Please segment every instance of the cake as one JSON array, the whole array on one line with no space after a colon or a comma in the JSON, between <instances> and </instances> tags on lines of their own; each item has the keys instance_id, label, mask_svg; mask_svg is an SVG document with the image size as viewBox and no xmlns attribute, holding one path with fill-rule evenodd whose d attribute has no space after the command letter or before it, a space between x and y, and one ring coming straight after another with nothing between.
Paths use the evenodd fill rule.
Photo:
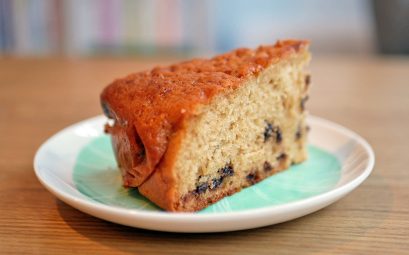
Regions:
<instances>
[{"instance_id":1,"label":"cake","mask_svg":"<svg viewBox=\"0 0 409 255\"><path fill-rule=\"evenodd\" d=\"M295 164L302 162L307 158L306 140L308 129L305 120L306 114L305 105L308 95L310 76L306 70L310 57L308 41L284 40L268 46L261 46L255 49L242 48L208 59L196 59L164 67L156 67L151 70L134 73L113 82L104 89L101 95L101 103L105 115L110 119L105 127L105 131L110 134L115 155L123 180L124 186L138 189L141 194L166 211L189 212L201 210L225 197L233 194Z\"/></svg>"}]
</instances>

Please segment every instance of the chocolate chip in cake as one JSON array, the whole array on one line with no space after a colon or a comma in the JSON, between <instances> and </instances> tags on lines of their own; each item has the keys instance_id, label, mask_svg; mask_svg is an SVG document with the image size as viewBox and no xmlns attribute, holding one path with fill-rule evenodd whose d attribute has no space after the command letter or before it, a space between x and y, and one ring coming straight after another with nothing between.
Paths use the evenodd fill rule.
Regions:
<instances>
[{"instance_id":1,"label":"chocolate chip in cake","mask_svg":"<svg viewBox=\"0 0 409 255\"><path fill-rule=\"evenodd\" d=\"M281 143L282 139L282 134L281 130L278 126L274 126L270 123L266 121L266 125L264 133L264 142L266 142L274 133L277 144L278 143Z\"/></svg>"},{"instance_id":2,"label":"chocolate chip in cake","mask_svg":"<svg viewBox=\"0 0 409 255\"><path fill-rule=\"evenodd\" d=\"M224 177L219 177L221 178L215 178L212 180L212 184L211 189L213 189L217 188L222 184Z\"/></svg>"},{"instance_id":3,"label":"chocolate chip in cake","mask_svg":"<svg viewBox=\"0 0 409 255\"><path fill-rule=\"evenodd\" d=\"M264 172L265 170L267 172L272 170L273 168L271 164L267 161L265 161L263 165Z\"/></svg>"},{"instance_id":4,"label":"chocolate chip in cake","mask_svg":"<svg viewBox=\"0 0 409 255\"><path fill-rule=\"evenodd\" d=\"M196 194L200 194L206 192L206 191L209 187L208 183L206 182L202 183L200 183L196 188L195 192Z\"/></svg>"},{"instance_id":5,"label":"chocolate chip in cake","mask_svg":"<svg viewBox=\"0 0 409 255\"><path fill-rule=\"evenodd\" d=\"M274 131L276 134L276 141L277 143L281 143L283 138L282 135L281 129L278 127L276 127Z\"/></svg>"},{"instance_id":6,"label":"chocolate chip in cake","mask_svg":"<svg viewBox=\"0 0 409 255\"><path fill-rule=\"evenodd\" d=\"M253 182L255 181L256 175L253 173L251 173L247 175L246 178L248 181Z\"/></svg>"},{"instance_id":7,"label":"chocolate chip in cake","mask_svg":"<svg viewBox=\"0 0 409 255\"><path fill-rule=\"evenodd\" d=\"M253 184L258 182L260 179L259 174L258 176L257 170L254 170L246 176L246 180L251 183Z\"/></svg>"},{"instance_id":8,"label":"chocolate chip in cake","mask_svg":"<svg viewBox=\"0 0 409 255\"><path fill-rule=\"evenodd\" d=\"M305 128L308 133L310 130L311 129L309 125L305 125L307 126Z\"/></svg>"},{"instance_id":9,"label":"chocolate chip in cake","mask_svg":"<svg viewBox=\"0 0 409 255\"><path fill-rule=\"evenodd\" d=\"M273 133L273 125L271 123L267 122L266 121L266 125L264 133L264 142L265 142L270 138Z\"/></svg>"},{"instance_id":10,"label":"chocolate chip in cake","mask_svg":"<svg viewBox=\"0 0 409 255\"><path fill-rule=\"evenodd\" d=\"M228 176L232 176L234 174L234 170L232 164L230 163L229 162L226 166L218 170L218 171L221 175L223 177Z\"/></svg>"},{"instance_id":11,"label":"chocolate chip in cake","mask_svg":"<svg viewBox=\"0 0 409 255\"><path fill-rule=\"evenodd\" d=\"M302 128L300 124L297 128L297 130L295 134L295 139L296 141L300 139L302 136Z\"/></svg>"},{"instance_id":12,"label":"chocolate chip in cake","mask_svg":"<svg viewBox=\"0 0 409 255\"><path fill-rule=\"evenodd\" d=\"M307 94L306 96L301 99L300 104L301 111L304 111L305 109L306 102L308 101L309 97Z\"/></svg>"},{"instance_id":13,"label":"chocolate chip in cake","mask_svg":"<svg viewBox=\"0 0 409 255\"><path fill-rule=\"evenodd\" d=\"M276 161L281 161L286 159L287 158L287 154L285 153L280 153L282 154L278 155L276 159L278 160Z\"/></svg>"}]
</instances>

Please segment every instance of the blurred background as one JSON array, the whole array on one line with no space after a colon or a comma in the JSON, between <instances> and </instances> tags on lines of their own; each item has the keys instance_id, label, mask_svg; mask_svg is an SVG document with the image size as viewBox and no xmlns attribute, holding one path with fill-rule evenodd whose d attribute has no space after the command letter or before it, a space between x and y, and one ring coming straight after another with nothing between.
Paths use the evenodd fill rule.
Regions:
<instances>
[{"instance_id":1,"label":"blurred background","mask_svg":"<svg viewBox=\"0 0 409 255\"><path fill-rule=\"evenodd\" d=\"M81 56L121 56L206 55L225 51L238 47L254 47L258 45L272 43L281 38L307 38L313 42L313 52L320 54L359 54L366 55L382 53L409 54L409 0L292 0L283 1L267 0L0 0L0 54L4 56L48 56L58 55Z\"/></svg>"}]
</instances>

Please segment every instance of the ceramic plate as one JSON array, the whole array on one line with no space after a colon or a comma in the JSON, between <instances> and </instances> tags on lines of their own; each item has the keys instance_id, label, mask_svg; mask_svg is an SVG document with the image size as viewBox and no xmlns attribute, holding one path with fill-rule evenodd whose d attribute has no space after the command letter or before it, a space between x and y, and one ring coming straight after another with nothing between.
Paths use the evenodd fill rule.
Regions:
<instances>
[{"instance_id":1,"label":"ceramic plate","mask_svg":"<svg viewBox=\"0 0 409 255\"><path fill-rule=\"evenodd\" d=\"M103 133L103 126L106 121L106 117L98 116L73 125L61 131L46 141L37 151L34 161L34 169L39 180L47 189L64 202L88 214L116 223L146 229L176 232L221 232L254 228L279 223L300 217L318 210L336 201L354 189L368 177L374 165L374 153L366 141L351 131L336 124L320 118L311 116L307 119L311 128L308 147L309 159L301 164L293 166L288 170L272 176L257 184L243 190L197 213L169 213L161 210L142 196L134 189L126 189L122 187L120 174L117 168L109 137Z\"/></svg>"}]
</instances>

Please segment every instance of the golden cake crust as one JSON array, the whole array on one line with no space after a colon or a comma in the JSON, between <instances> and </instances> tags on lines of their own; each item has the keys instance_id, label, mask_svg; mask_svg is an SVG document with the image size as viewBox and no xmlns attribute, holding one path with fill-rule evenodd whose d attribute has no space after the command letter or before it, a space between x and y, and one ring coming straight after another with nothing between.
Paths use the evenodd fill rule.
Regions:
<instances>
[{"instance_id":1,"label":"golden cake crust","mask_svg":"<svg viewBox=\"0 0 409 255\"><path fill-rule=\"evenodd\" d=\"M209 103L214 96L234 89L240 86L245 78L257 74L269 65L282 60L308 46L308 41L288 40L278 42L272 46L262 46L254 50L242 48L210 59L197 59L165 67L157 67L149 71L131 74L124 78L116 80L104 89L101 95L101 101L106 115L116 121L113 126L106 125L106 131L112 135L113 143L118 163L122 171L125 186L138 187L148 179L160 162L168 148L170 139L183 128L183 124L190 116L195 114L195 110L198 105Z\"/></svg>"}]
</instances>

